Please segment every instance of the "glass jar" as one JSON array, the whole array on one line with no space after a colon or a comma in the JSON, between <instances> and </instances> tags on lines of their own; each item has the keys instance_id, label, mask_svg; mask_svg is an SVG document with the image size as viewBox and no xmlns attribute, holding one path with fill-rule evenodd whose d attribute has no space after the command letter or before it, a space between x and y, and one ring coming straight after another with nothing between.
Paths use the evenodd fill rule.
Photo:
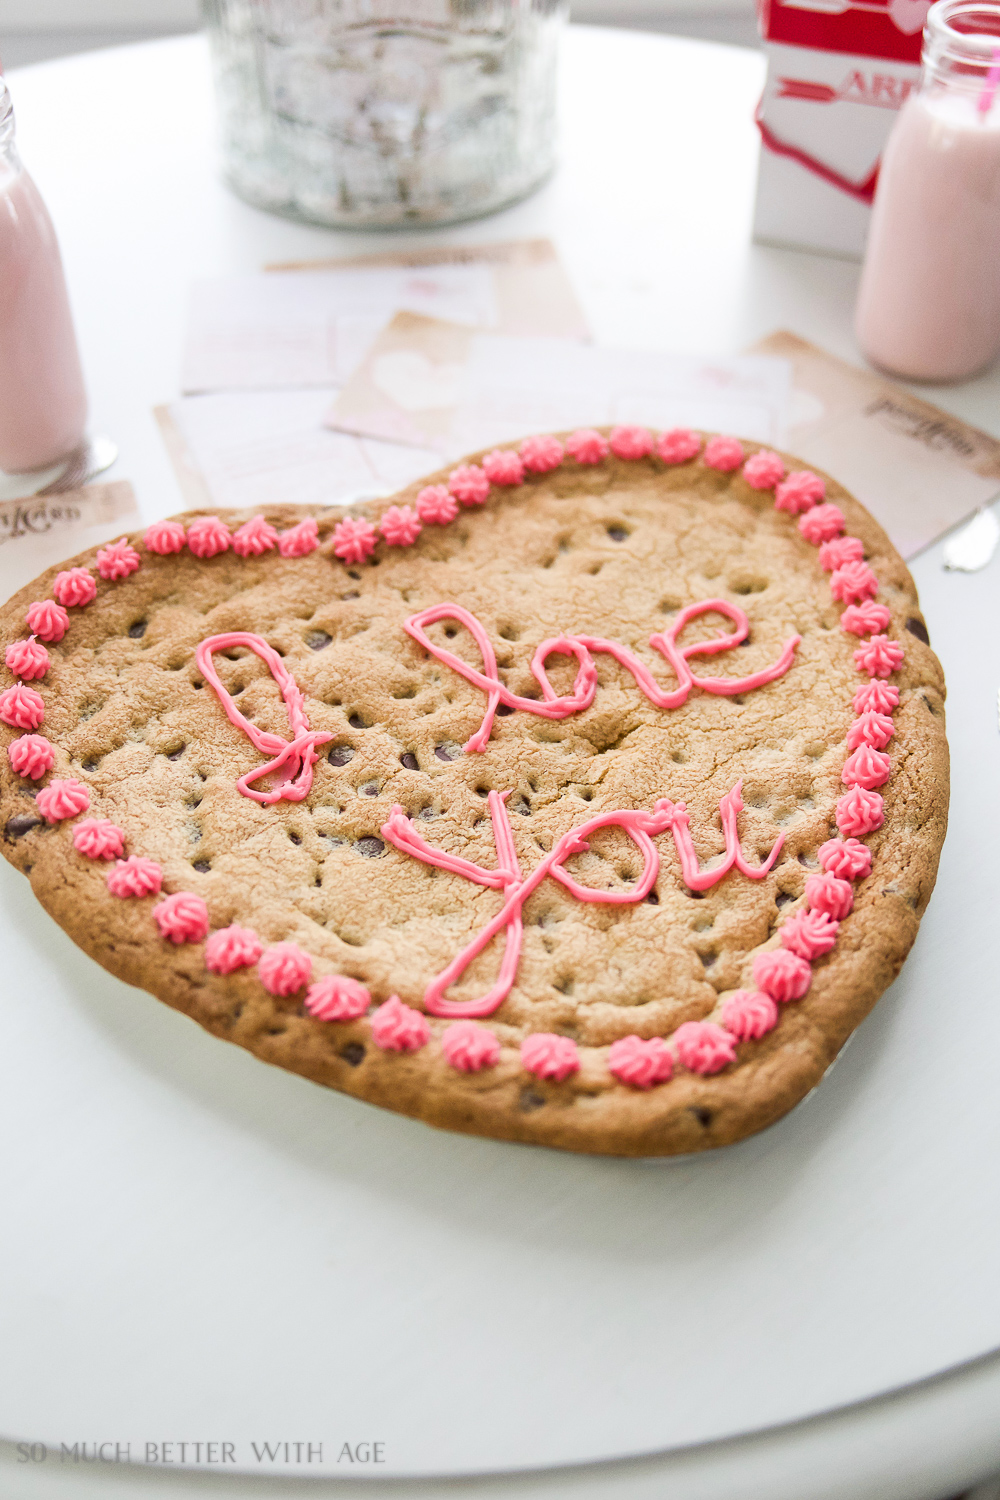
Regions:
<instances>
[{"instance_id":1,"label":"glass jar","mask_svg":"<svg viewBox=\"0 0 1000 1500\"><path fill-rule=\"evenodd\" d=\"M556 42L567 11L567 0L202 0L212 46L226 175L235 192L253 204L297 219L344 228L388 228L447 223L490 213L519 199L540 184L554 166Z\"/></svg>"}]
</instances>

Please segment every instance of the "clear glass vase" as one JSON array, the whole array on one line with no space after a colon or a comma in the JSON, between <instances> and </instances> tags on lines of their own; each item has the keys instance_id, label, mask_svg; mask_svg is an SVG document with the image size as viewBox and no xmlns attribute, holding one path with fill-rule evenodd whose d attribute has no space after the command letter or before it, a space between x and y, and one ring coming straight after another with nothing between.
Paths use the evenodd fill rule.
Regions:
<instances>
[{"instance_id":1,"label":"clear glass vase","mask_svg":"<svg viewBox=\"0 0 1000 1500\"><path fill-rule=\"evenodd\" d=\"M294 218L341 228L389 228L446 223L490 213L526 195L548 175L554 164L556 54L568 0L202 0L212 46L227 180L238 194L256 205Z\"/></svg>"}]
</instances>

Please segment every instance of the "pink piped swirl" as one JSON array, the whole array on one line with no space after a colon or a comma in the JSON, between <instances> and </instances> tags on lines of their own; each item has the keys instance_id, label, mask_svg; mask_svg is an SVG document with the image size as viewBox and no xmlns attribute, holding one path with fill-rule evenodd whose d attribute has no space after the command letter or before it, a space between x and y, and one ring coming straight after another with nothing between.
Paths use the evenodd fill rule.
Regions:
<instances>
[{"instance_id":1,"label":"pink piped swirl","mask_svg":"<svg viewBox=\"0 0 1000 1500\"><path fill-rule=\"evenodd\" d=\"M578 464L589 466L599 464L609 455L609 445L603 435L594 429L582 428L571 433L566 442L566 451Z\"/></svg>"},{"instance_id":2,"label":"pink piped swirl","mask_svg":"<svg viewBox=\"0 0 1000 1500\"><path fill-rule=\"evenodd\" d=\"M868 745L880 750L884 749L894 734L894 723L890 716L866 709L850 726L847 733L847 745L850 752L862 745Z\"/></svg>"},{"instance_id":3,"label":"pink piped swirl","mask_svg":"<svg viewBox=\"0 0 1000 1500\"><path fill-rule=\"evenodd\" d=\"M571 1038L551 1033L533 1033L522 1041L520 1049L521 1062L524 1069L535 1076L545 1079L560 1081L579 1070L580 1062L577 1046Z\"/></svg>"},{"instance_id":4,"label":"pink piped swirl","mask_svg":"<svg viewBox=\"0 0 1000 1500\"><path fill-rule=\"evenodd\" d=\"M388 508L381 518L379 524L379 529L386 542L393 546L411 546L424 528L416 512L409 506L393 506Z\"/></svg>"},{"instance_id":5,"label":"pink piped swirl","mask_svg":"<svg viewBox=\"0 0 1000 1500\"><path fill-rule=\"evenodd\" d=\"M238 528L232 537L232 548L240 557L258 556L276 547L278 540L278 531L263 516L259 515L252 518Z\"/></svg>"},{"instance_id":6,"label":"pink piped swirl","mask_svg":"<svg viewBox=\"0 0 1000 1500\"><path fill-rule=\"evenodd\" d=\"M420 1049L429 1041L431 1033L429 1023L423 1013L404 1004L397 996L393 995L373 1012L370 1021L372 1036L377 1046L385 1050L400 1052L412 1052Z\"/></svg>"},{"instance_id":7,"label":"pink piped swirl","mask_svg":"<svg viewBox=\"0 0 1000 1500\"><path fill-rule=\"evenodd\" d=\"M125 860L119 860L107 876L107 888L112 895L123 898L139 898L160 892L162 881L162 869L155 861L133 854Z\"/></svg>"},{"instance_id":8,"label":"pink piped swirl","mask_svg":"<svg viewBox=\"0 0 1000 1500\"><path fill-rule=\"evenodd\" d=\"M58 603L66 607L83 607L92 602L96 595L96 582L88 569L81 567L77 567L57 573L53 582L52 591Z\"/></svg>"},{"instance_id":9,"label":"pink piped swirl","mask_svg":"<svg viewBox=\"0 0 1000 1500\"><path fill-rule=\"evenodd\" d=\"M849 563L864 561L864 545L860 538L853 536L839 536L819 547L819 562L824 571L833 572Z\"/></svg>"},{"instance_id":10,"label":"pink piped swirl","mask_svg":"<svg viewBox=\"0 0 1000 1500\"><path fill-rule=\"evenodd\" d=\"M902 666L905 654L903 647L883 634L874 636L853 653L855 663L859 671L864 671L874 678L886 678Z\"/></svg>"},{"instance_id":11,"label":"pink piped swirl","mask_svg":"<svg viewBox=\"0 0 1000 1500\"><path fill-rule=\"evenodd\" d=\"M672 1039L680 1062L690 1071L700 1074L713 1074L720 1071L736 1059L736 1041L732 1033L715 1023L691 1021L682 1024L674 1033Z\"/></svg>"},{"instance_id":12,"label":"pink piped swirl","mask_svg":"<svg viewBox=\"0 0 1000 1500\"><path fill-rule=\"evenodd\" d=\"M12 673L26 681L40 679L45 675L50 664L50 657L45 647L38 643L33 633L28 640L21 640L14 642L6 648L5 657L6 665Z\"/></svg>"},{"instance_id":13,"label":"pink piped swirl","mask_svg":"<svg viewBox=\"0 0 1000 1500\"><path fill-rule=\"evenodd\" d=\"M759 1039L775 1027L778 1016L777 1005L771 997L759 991L740 990L733 993L722 1006L721 1017L723 1026L740 1041Z\"/></svg>"},{"instance_id":14,"label":"pink piped swirl","mask_svg":"<svg viewBox=\"0 0 1000 1500\"><path fill-rule=\"evenodd\" d=\"M551 434L527 437L520 445L519 451L525 470L535 473L543 473L551 471L559 467L563 460L564 450L562 443Z\"/></svg>"},{"instance_id":15,"label":"pink piped swirl","mask_svg":"<svg viewBox=\"0 0 1000 1500\"><path fill-rule=\"evenodd\" d=\"M484 457L481 464L482 470L491 484L503 487L517 486L522 483L524 475L524 465L517 451L496 449Z\"/></svg>"},{"instance_id":16,"label":"pink piped swirl","mask_svg":"<svg viewBox=\"0 0 1000 1500\"><path fill-rule=\"evenodd\" d=\"M830 590L833 597L845 603L857 603L867 597L872 597L878 592L878 582L876 576L866 564L860 561L851 561L838 568L832 573L830 581Z\"/></svg>"},{"instance_id":17,"label":"pink piped swirl","mask_svg":"<svg viewBox=\"0 0 1000 1500\"><path fill-rule=\"evenodd\" d=\"M209 926L208 909L203 899L189 892L178 892L168 896L153 909L153 915L162 937L177 945L190 942L200 942L206 937Z\"/></svg>"},{"instance_id":18,"label":"pink piped swirl","mask_svg":"<svg viewBox=\"0 0 1000 1500\"><path fill-rule=\"evenodd\" d=\"M442 1052L450 1065L460 1071L470 1073L495 1066L499 1059L501 1051L500 1042L492 1031L470 1020L461 1020L447 1027L441 1037Z\"/></svg>"},{"instance_id":19,"label":"pink piped swirl","mask_svg":"<svg viewBox=\"0 0 1000 1500\"><path fill-rule=\"evenodd\" d=\"M613 428L608 441L610 450L618 459L634 461L647 457L654 451L654 435L644 427L632 425L623 425Z\"/></svg>"},{"instance_id":20,"label":"pink piped swirl","mask_svg":"<svg viewBox=\"0 0 1000 1500\"><path fill-rule=\"evenodd\" d=\"M242 967L249 967L257 964L263 951L263 945L257 933L252 929L232 925L213 933L206 943L205 954L205 966L213 973L227 975Z\"/></svg>"},{"instance_id":21,"label":"pink piped swirl","mask_svg":"<svg viewBox=\"0 0 1000 1500\"><path fill-rule=\"evenodd\" d=\"M38 792L35 801L36 807L48 823L54 823L75 817L89 808L90 796L88 788L75 779L56 779Z\"/></svg>"},{"instance_id":22,"label":"pink piped swirl","mask_svg":"<svg viewBox=\"0 0 1000 1500\"><path fill-rule=\"evenodd\" d=\"M232 539L229 527L216 516L198 517L189 525L186 538L189 551L200 559L207 559L225 552L229 549Z\"/></svg>"},{"instance_id":23,"label":"pink piped swirl","mask_svg":"<svg viewBox=\"0 0 1000 1500\"><path fill-rule=\"evenodd\" d=\"M808 910L799 913L787 921L779 931L779 939L785 949L809 962L827 953L834 947L840 923L831 918L829 914L818 910Z\"/></svg>"},{"instance_id":24,"label":"pink piped swirl","mask_svg":"<svg viewBox=\"0 0 1000 1500\"><path fill-rule=\"evenodd\" d=\"M434 485L423 488L418 494L416 500L417 514L425 524L438 524L442 525L450 523L458 513L458 504L445 485Z\"/></svg>"},{"instance_id":25,"label":"pink piped swirl","mask_svg":"<svg viewBox=\"0 0 1000 1500\"><path fill-rule=\"evenodd\" d=\"M856 838L850 837L846 841L836 838L826 841L817 852L817 858L824 871L844 881L850 881L867 878L871 874L872 862L871 850Z\"/></svg>"},{"instance_id":26,"label":"pink piped swirl","mask_svg":"<svg viewBox=\"0 0 1000 1500\"><path fill-rule=\"evenodd\" d=\"M309 987L304 1003L306 1011L315 1018L325 1022L354 1020L365 1014L371 1002L370 991L356 979L340 975L330 975L319 979Z\"/></svg>"},{"instance_id":27,"label":"pink piped swirl","mask_svg":"<svg viewBox=\"0 0 1000 1500\"><path fill-rule=\"evenodd\" d=\"M780 948L757 955L753 962L753 974L755 983L759 989L779 1003L786 1003L800 999L806 994L811 984L812 972L809 963L786 948Z\"/></svg>"},{"instance_id":28,"label":"pink piped swirl","mask_svg":"<svg viewBox=\"0 0 1000 1500\"><path fill-rule=\"evenodd\" d=\"M813 472L807 470L791 472L776 489L775 507L792 515L798 515L821 503L825 497L825 482Z\"/></svg>"},{"instance_id":29,"label":"pink piped swirl","mask_svg":"<svg viewBox=\"0 0 1000 1500\"><path fill-rule=\"evenodd\" d=\"M377 536L374 524L359 518L345 518L334 527L332 552L346 564L358 564L366 560L374 550Z\"/></svg>"},{"instance_id":30,"label":"pink piped swirl","mask_svg":"<svg viewBox=\"0 0 1000 1500\"><path fill-rule=\"evenodd\" d=\"M35 601L29 606L25 618L30 630L45 642L57 643L64 637L69 624L69 616L65 609L50 600Z\"/></svg>"},{"instance_id":31,"label":"pink piped swirl","mask_svg":"<svg viewBox=\"0 0 1000 1500\"><path fill-rule=\"evenodd\" d=\"M116 859L124 856L125 842L125 832L110 820L104 819L88 818L79 823L73 831L73 847L80 853L89 859Z\"/></svg>"},{"instance_id":32,"label":"pink piped swirl","mask_svg":"<svg viewBox=\"0 0 1000 1500\"><path fill-rule=\"evenodd\" d=\"M450 493L464 506L469 507L482 505L488 497L490 489L490 482L483 470L475 465L461 465L449 475L448 486Z\"/></svg>"},{"instance_id":33,"label":"pink piped swirl","mask_svg":"<svg viewBox=\"0 0 1000 1500\"><path fill-rule=\"evenodd\" d=\"M277 544L280 555L285 558L299 558L307 555L316 549L319 544L319 530L318 521L312 517L307 517L301 522L278 535Z\"/></svg>"},{"instance_id":34,"label":"pink piped swirl","mask_svg":"<svg viewBox=\"0 0 1000 1500\"><path fill-rule=\"evenodd\" d=\"M805 891L806 898L813 911L824 913L839 923L852 911L854 898L853 889L849 880L840 878L830 873L810 875L806 880Z\"/></svg>"},{"instance_id":35,"label":"pink piped swirl","mask_svg":"<svg viewBox=\"0 0 1000 1500\"><path fill-rule=\"evenodd\" d=\"M872 711L888 715L899 705L899 688L880 679L873 679L856 691L852 703L856 714Z\"/></svg>"},{"instance_id":36,"label":"pink piped swirl","mask_svg":"<svg viewBox=\"0 0 1000 1500\"><path fill-rule=\"evenodd\" d=\"M671 1079L673 1070L672 1057L664 1041L658 1036L645 1041L636 1035L629 1035L614 1042L609 1049L608 1060L609 1071L622 1082L634 1088L647 1089Z\"/></svg>"},{"instance_id":37,"label":"pink piped swirl","mask_svg":"<svg viewBox=\"0 0 1000 1500\"><path fill-rule=\"evenodd\" d=\"M43 736L35 734L26 734L12 741L7 750L10 765L16 774L37 781L52 768L55 762L55 751L51 743Z\"/></svg>"},{"instance_id":38,"label":"pink piped swirl","mask_svg":"<svg viewBox=\"0 0 1000 1500\"><path fill-rule=\"evenodd\" d=\"M836 807L836 823L842 835L860 836L879 829L884 821L883 799L879 793L856 785L846 794L838 800Z\"/></svg>"},{"instance_id":39,"label":"pink piped swirl","mask_svg":"<svg viewBox=\"0 0 1000 1500\"><path fill-rule=\"evenodd\" d=\"M44 720L44 702L38 692L20 682L0 693L0 721L19 729L36 729Z\"/></svg>"},{"instance_id":40,"label":"pink piped swirl","mask_svg":"<svg viewBox=\"0 0 1000 1500\"><path fill-rule=\"evenodd\" d=\"M841 780L845 786L858 786L869 789L880 787L888 780L891 768L890 757L867 744L862 744L846 760L842 770Z\"/></svg>"},{"instance_id":41,"label":"pink piped swirl","mask_svg":"<svg viewBox=\"0 0 1000 1500\"><path fill-rule=\"evenodd\" d=\"M139 554L124 536L116 542L99 549L96 556L98 571L101 577L107 581L118 581L136 571L141 565L141 559Z\"/></svg>"},{"instance_id":42,"label":"pink piped swirl","mask_svg":"<svg viewBox=\"0 0 1000 1500\"><path fill-rule=\"evenodd\" d=\"M842 630L860 637L876 632L886 631L891 619L890 611L884 606L868 599L859 604L848 606L841 615L840 620Z\"/></svg>"},{"instance_id":43,"label":"pink piped swirl","mask_svg":"<svg viewBox=\"0 0 1000 1500\"><path fill-rule=\"evenodd\" d=\"M181 523L170 520L160 520L151 524L144 533L143 541L147 550L158 555L168 555L178 553L185 547L185 530Z\"/></svg>"},{"instance_id":44,"label":"pink piped swirl","mask_svg":"<svg viewBox=\"0 0 1000 1500\"><path fill-rule=\"evenodd\" d=\"M722 435L710 439L703 452L703 464L722 472L734 472L744 461L745 455L742 443L734 437Z\"/></svg>"},{"instance_id":45,"label":"pink piped swirl","mask_svg":"<svg viewBox=\"0 0 1000 1500\"><path fill-rule=\"evenodd\" d=\"M823 504L806 511L799 519L798 527L805 540L816 546L833 539L845 529L846 520L839 508L831 504Z\"/></svg>"},{"instance_id":46,"label":"pink piped swirl","mask_svg":"<svg viewBox=\"0 0 1000 1500\"><path fill-rule=\"evenodd\" d=\"M674 428L662 434L657 444L656 453L665 464L680 464L688 462L697 456L702 450L703 440L699 434L688 428Z\"/></svg>"},{"instance_id":47,"label":"pink piped swirl","mask_svg":"<svg viewBox=\"0 0 1000 1500\"><path fill-rule=\"evenodd\" d=\"M309 982L312 971L312 958L292 942L282 942L264 950L258 962L258 973L262 983L269 993L276 996L289 996L298 992Z\"/></svg>"},{"instance_id":48,"label":"pink piped swirl","mask_svg":"<svg viewBox=\"0 0 1000 1500\"><path fill-rule=\"evenodd\" d=\"M783 479L785 472L784 462L778 454L770 450L762 449L750 457L746 462L743 469L743 478L755 490L764 490L773 488Z\"/></svg>"}]
</instances>

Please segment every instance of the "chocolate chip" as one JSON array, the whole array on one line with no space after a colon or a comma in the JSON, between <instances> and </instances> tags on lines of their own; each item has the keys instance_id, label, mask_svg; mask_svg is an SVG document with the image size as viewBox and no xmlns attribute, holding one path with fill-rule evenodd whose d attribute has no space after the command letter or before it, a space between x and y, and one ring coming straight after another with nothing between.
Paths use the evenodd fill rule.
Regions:
<instances>
[{"instance_id":1,"label":"chocolate chip","mask_svg":"<svg viewBox=\"0 0 1000 1500\"><path fill-rule=\"evenodd\" d=\"M199 859L193 863L193 869L200 873L206 873L210 870L211 866L209 861L205 859Z\"/></svg>"},{"instance_id":2,"label":"chocolate chip","mask_svg":"<svg viewBox=\"0 0 1000 1500\"><path fill-rule=\"evenodd\" d=\"M526 1087L521 1090L519 1098L519 1108L526 1113L544 1106L546 1099L530 1087Z\"/></svg>"},{"instance_id":3,"label":"chocolate chip","mask_svg":"<svg viewBox=\"0 0 1000 1500\"><path fill-rule=\"evenodd\" d=\"M749 633L742 641L738 642L741 647L749 647L751 643L751 637Z\"/></svg>"},{"instance_id":4,"label":"chocolate chip","mask_svg":"<svg viewBox=\"0 0 1000 1500\"><path fill-rule=\"evenodd\" d=\"M687 890L686 893L690 899L704 899L704 893L699 891L691 890Z\"/></svg>"},{"instance_id":5,"label":"chocolate chip","mask_svg":"<svg viewBox=\"0 0 1000 1500\"><path fill-rule=\"evenodd\" d=\"M360 789L361 794L365 796L374 797L378 795L379 791L378 783L371 782L363 785Z\"/></svg>"},{"instance_id":6,"label":"chocolate chip","mask_svg":"<svg viewBox=\"0 0 1000 1500\"><path fill-rule=\"evenodd\" d=\"M344 744L336 745L329 751L328 758L329 763L335 766L343 766L349 763L355 753L352 748Z\"/></svg>"},{"instance_id":7,"label":"chocolate chip","mask_svg":"<svg viewBox=\"0 0 1000 1500\"><path fill-rule=\"evenodd\" d=\"M779 909L792 902L796 899L794 895L785 891L779 891L776 896L775 901L776 905Z\"/></svg>"},{"instance_id":8,"label":"chocolate chip","mask_svg":"<svg viewBox=\"0 0 1000 1500\"><path fill-rule=\"evenodd\" d=\"M367 723L360 714L355 713L350 716L348 721L350 726L355 729L364 729L368 727Z\"/></svg>"},{"instance_id":9,"label":"chocolate chip","mask_svg":"<svg viewBox=\"0 0 1000 1500\"><path fill-rule=\"evenodd\" d=\"M140 620L129 626L127 633L130 638L135 639L139 639L143 637L147 628L147 622L144 620Z\"/></svg>"},{"instance_id":10,"label":"chocolate chip","mask_svg":"<svg viewBox=\"0 0 1000 1500\"><path fill-rule=\"evenodd\" d=\"M166 752L167 758L171 761L178 761L186 748L186 744L182 744L173 750Z\"/></svg>"},{"instance_id":11,"label":"chocolate chip","mask_svg":"<svg viewBox=\"0 0 1000 1500\"><path fill-rule=\"evenodd\" d=\"M361 1063L365 1056L365 1049L364 1045L355 1041L351 1041L341 1051L339 1055L352 1067L356 1067Z\"/></svg>"},{"instance_id":12,"label":"chocolate chip","mask_svg":"<svg viewBox=\"0 0 1000 1500\"><path fill-rule=\"evenodd\" d=\"M513 714L515 711L514 707L505 703L501 703L498 707L497 714L501 716L507 716Z\"/></svg>"},{"instance_id":13,"label":"chocolate chip","mask_svg":"<svg viewBox=\"0 0 1000 1500\"><path fill-rule=\"evenodd\" d=\"M646 897L646 901L650 904L655 905L659 905L659 897L655 890L651 890Z\"/></svg>"},{"instance_id":14,"label":"chocolate chip","mask_svg":"<svg viewBox=\"0 0 1000 1500\"><path fill-rule=\"evenodd\" d=\"M383 855L385 846L382 840L374 836L366 836L357 841L355 847L358 853L367 858L374 858Z\"/></svg>"},{"instance_id":15,"label":"chocolate chip","mask_svg":"<svg viewBox=\"0 0 1000 1500\"><path fill-rule=\"evenodd\" d=\"M712 951L707 953L700 953L699 956L703 966L706 970L714 965L717 959L717 954Z\"/></svg>"},{"instance_id":16,"label":"chocolate chip","mask_svg":"<svg viewBox=\"0 0 1000 1500\"><path fill-rule=\"evenodd\" d=\"M613 541L622 542L627 539L630 534L628 530L620 526L609 526L607 529L607 534Z\"/></svg>"},{"instance_id":17,"label":"chocolate chip","mask_svg":"<svg viewBox=\"0 0 1000 1500\"><path fill-rule=\"evenodd\" d=\"M457 753L452 746L445 744L435 746L434 755L440 760L446 762L450 762L455 759Z\"/></svg>"},{"instance_id":18,"label":"chocolate chip","mask_svg":"<svg viewBox=\"0 0 1000 1500\"><path fill-rule=\"evenodd\" d=\"M703 1107L693 1107L689 1110L696 1118L701 1125L706 1128L712 1123L713 1118L713 1113L710 1109Z\"/></svg>"},{"instance_id":19,"label":"chocolate chip","mask_svg":"<svg viewBox=\"0 0 1000 1500\"><path fill-rule=\"evenodd\" d=\"M400 763L405 769L412 770L419 770L419 765L416 756L410 752L404 752L400 757Z\"/></svg>"},{"instance_id":20,"label":"chocolate chip","mask_svg":"<svg viewBox=\"0 0 1000 1500\"><path fill-rule=\"evenodd\" d=\"M288 838L294 845L299 846L302 844L302 839L300 835L293 831L288 831Z\"/></svg>"},{"instance_id":21,"label":"chocolate chip","mask_svg":"<svg viewBox=\"0 0 1000 1500\"><path fill-rule=\"evenodd\" d=\"M12 840L21 837L35 827L43 825L44 820L31 813L16 815L7 821L5 830L7 837Z\"/></svg>"},{"instance_id":22,"label":"chocolate chip","mask_svg":"<svg viewBox=\"0 0 1000 1500\"><path fill-rule=\"evenodd\" d=\"M917 617L912 617L906 621L906 630L925 644L929 645L930 641L929 634L926 626L922 620Z\"/></svg>"},{"instance_id":23,"label":"chocolate chip","mask_svg":"<svg viewBox=\"0 0 1000 1500\"><path fill-rule=\"evenodd\" d=\"M332 637L324 631L315 631L309 633L305 638L305 644L315 652L329 645L332 641Z\"/></svg>"},{"instance_id":24,"label":"chocolate chip","mask_svg":"<svg viewBox=\"0 0 1000 1500\"><path fill-rule=\"evenodd\" d=\"M83 771L92 773L98 769L99 762L95 760L88 760L83 762L81 767Z\"/></svg>"}]
</instances>

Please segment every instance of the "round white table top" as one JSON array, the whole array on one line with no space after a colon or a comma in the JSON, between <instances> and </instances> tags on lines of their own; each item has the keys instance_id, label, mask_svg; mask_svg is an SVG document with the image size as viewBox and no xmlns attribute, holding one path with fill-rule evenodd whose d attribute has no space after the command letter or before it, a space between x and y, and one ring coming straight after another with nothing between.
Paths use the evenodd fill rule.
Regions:
<instances>
[{"instance_id":1,"label":"round white table top","mask_svg":"<svg viewBox=\"0 0 1000 1500\"><path fill-rule=\"evenodd\" d=\"M337 1295L374 1309L370 1345L356 1375L368 1403L351 1404L350 1370L330 1379L342 1408L323 1431L391 1447L402 1409L425 1414L382 1473L325 1460L318 1493L433 1494L438 1472L456 1495L678 1496L680 1500L943 1495L1000 1466L1000 1293L994 1271L1000 1214L982 1185L1000 1143L993 1080L1000 1021L976 1005L995 988L988 933L1000 890L990 863L1000 792L996 784L997 563L973 578L945 575L934 547L913 568L947 678L956 790L940 882L910 962L829 1081L789 1123L714 1159L670 1167L596 1163L433 1135L265 1070L202 1036L81 962L9 869L0 870L12 1008L10 1201L21 1204L4 1281L19 1297L0 1314L4 1495L293 1494L292 1479L87 1464L17 1450L16 1441L224 1440L232 1413L253 1408L240 1440L309 1440L322 1400L323 1363L306 1357L307 1344L337 1349L337 1321L312 1329L295 1295L294 1239L350 1270ZM404 239L468 243L544 234L557 242L598 340L619 346L726 355L783 326L857 362L850 323L856 264L753 246L749 239L757 144L751 120L764 66L756 53L639 34L572 27L566 49L563 167L537 196L492 219ZM192 278L254 270L266 262L386 248L386 237L315 230L252 211L219 186L211 145L210 94L203 42L191 38L64 59L11 76L21 150L59 226L98 429L113 434L147 520L182 506L150 409L176 395L187 287ZM364 1282L356 1251L366 1216L429 1273L438 1303L416 1297L403 1328L379 1320L378 1285ZM1000 370L933 396L941 405L1000 435ZM463 1322L450 1317L448 1290L473 1292L466 1260L478 1255L518 1304L469 1302ZM65 1082L82 1057L80 1093L57 1103L30 1067L56 1027L46 1064ZM266 1285L229 1260L241 1244L284 1247ZM438 1338L463 1375L433 1390L421 1353ZM254 1396L270 1381L293 1397L276 1433ZM699 1306L730 1308L728 1341L699 1340ZM301 1203L311 1193L331 1193L326 1243ZM135 1267L169 1265L172 1244L184 1266L169 1290ZM283 1316L294 1321L294 1356L281 1367ZM109 1161L134 1174L116 1201ZM105 1279L72 1281L74 1255ZM314 1143L333 1113L338 1150ZM245 1363L246 1384L231 1390L233 1349ZM195 1186L183 1179L186 1162L202 1166ZM345 1306L341 1335L359 1338ZM460 1264L439 1266L449 1241Z\"/></svg>"}]
</instances>

